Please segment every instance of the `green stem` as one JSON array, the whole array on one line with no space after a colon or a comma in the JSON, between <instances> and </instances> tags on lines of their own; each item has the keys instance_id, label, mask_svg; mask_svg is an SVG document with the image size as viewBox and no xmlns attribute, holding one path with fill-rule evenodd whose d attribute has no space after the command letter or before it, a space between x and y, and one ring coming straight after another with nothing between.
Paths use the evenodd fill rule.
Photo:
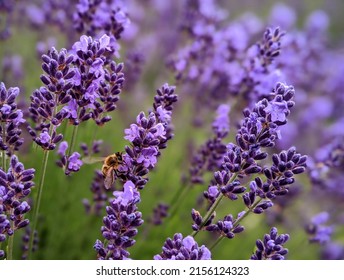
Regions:
<instances>
[{"instance_id":1,"label":"green stem","mask_svg":"<svg viewBox=\"0 0 344 280\"><path fill-rule=\"evenodd\" d=\"M41 176L38 187L36 199L34 208L34 212L32 225L30 235L29 246L28 259L30 259L33 247L34 236L35 230L36 232L38 217L39 211L42 195L47 166L49 154L49 150L44 150L42 165L42 171Z\"/></svg>"},{"instance_id":2,"label":"green stem","mask_svg":"<svg viewBox=\"0 0 344 280\"><path fill-rule=\"evenodd\" d=\"M10 226L13 231L13 234L12 235L8 237L8 238L7 255L7 257L6 255L7 260L13 260L13 252L14 236L14 221L11 221L11 226ZM10 216L11 215L12 215L14 210L12 208Z\"/></svg>"},{"instance_id":3,"label":"green stem","mask_svg":"<svg viewBox=\"0 0 344 280\"><path fill-rule=\"evenodd\" d=\"M191 187L190 185L184 186L186 185L181 185L175 194L170 203L171 207L169 216L167 217L170 219L175 215L184 198L186 197L188 193L191 189Z\"/></svg>"},{"instance_id":4,"label":"green stem","mask_svg":"<svg viewBox=\"0 0 344 280\"><path fill-rule=\"evenodd\" d=\"M223 198L225 196L221 193L217 198L213 204L211 206L204 217L203 216L203 221L200 227L201 229L205 225L211 216L215 211L217 207ZM200 231L193 231L191 235L191 236L195 237L198 233Z\"/></svg>"},{"instance_id":5,"label":"green stem","mask_svg":"<svg viewBox=\"0 0 344 280\"><path fill-rule=\"evenodd\" d=\"M71 154L74 149L77 133L78 127L78 126L79 125L74 125L73 128L70 144L68 151L68 158L69 158Z\"/></svg>"},{"instance_id":6,"label":"green stem","mask_svg":"<svg viewBox=\"0 0 344 280\"><path fill-rule=\"evenodd\" d=\"M50 150L43 150L43 156L40 181L37 189L36 199L34 205L34 212L33 216L31 229L29 241L29 244L28 259L30 259L32 254L34 240L35 232L37 227L39 211L43 190L47 166L49 155ZM56 128L56 127L50 124L49 131L49 132L50 138ZM55 95L55 104L58 104L58 95ZM55 116L57 111L57 106L55 106L53 111L54 111L53 115ZM36 145L37 149L38 145Z\"/></svg>"},{"instance_id":7,"label":"green stem","mask_svg":"<svg viewBox=\"0 0 344 280\"><path fill-rule=\"evenodd\" d=\"M233 223L233 228L234 228L250 214L253 210L262 200L262 198L259 198L248 210ZM211 251L213 249L226 237L221 235L214 243L210 248Z\"/></svg>"},{"instance_id":8,"label":"green stem","mask_svg":"<svg viewBox=\"0 0 344 280\"><path fill-rule=\"evenodd\" d=\"M93 131L92 136L90 138L90 146L92 149L92 144L95 142L97 134L98 129L98 125L96 125L96 127L92 129ZM89 123L93 125L91 122Z\"/></svg>"},{"instance_id":9,"label":"green stem","mask_svg":"<svg viewBox=\"0 0 344 280\"><path fill-rule=\"evenodd\" d=\"M222 199L223 199L224 196L221 192L220 194L215 201L211 206L203 218L202 224L201 224L200 228L202 229L203 227L208 221L211 216L215 211ZM237 172L230 180L229 183L233 182L236 178L237 178L238 174ZM191 234L191 236L195 237L198 233L200 231L193 231Z\"/></svg>"}]
</instances>

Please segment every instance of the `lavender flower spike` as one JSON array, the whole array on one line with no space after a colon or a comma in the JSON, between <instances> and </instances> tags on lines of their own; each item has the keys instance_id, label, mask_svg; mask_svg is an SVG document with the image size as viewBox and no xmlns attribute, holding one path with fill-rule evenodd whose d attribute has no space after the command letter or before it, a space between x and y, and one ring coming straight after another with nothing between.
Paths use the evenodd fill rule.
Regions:
<instances>
[{"instance_id":1,"label":"lavender flower spike","mask_svg":"<svg viewBox=\"0 0 344 280\"><path fill-rule=\"evenodd\" d=\"M96 241L94 248L98 254L98 259L104 260L108 259L121 260L128 259L130 254L127 249L135 244L135 240L132 239L138 232L136 228L140 226L143 222L142 218L142 213L137 210L137 205L140 201L140 193L136 190L136 186L131 181L127 181L124 185L123 191L115 191L113 196L117 197L111 201L109 206L106 209L107 215L103 219L104 226L101 229L103 237L107 240L107 245L105 245L99 240Z\"/></svg>"},{"instance_id":2,"label":"lavender flower spike","mask_svg":"<svg viewBox=\"0 0 344 280\"><path fill-rule=\"evenodd\" d=\"M23 112L19 109L17 109L17 105L15 100L19 94L19 88L15 87L6 89L5 84L1 82L0 85L0 142L0 150L5 151L8 156L12 155L14 151L18 150L21 145L23 144L24 140L23 138L20 138L21 133L21 129L19 127L21 123L25 123L25 120L23 118Z\"/></svg>"},{"instance_id":3,"label":"lavender flower spike","mask_svg":"<svg viewBox=\"0 0 344 280\"><path fill-rule=\"evenodd\" d=\"M30 211L30 207L28 203L24 198L30 195L31 189L34 185L33 181L35 170L33 169L25 169L23 165L14 154L10 160L10 166L7 173L2 169L0 167L0 242L4 242L8 236L12 236L16 230L26 227L29 223L29 220L24 218L25 214ZM0 257L5 255L0 249Z\"/></svg>"},{"instance_id":4,"label":"lavender flower spike","mask_svg":"<svg viewBox=\"0 0 344 280\"><path fill-rule=\"evenodd\" d=\"M131 142L131 145L124 148L126 152L123 156L124 164L119 168L120 178L124 181L132 181L141 190L147 182L149 180L144 177L149 171L154 168L160 155L160 150L167 147L167 141L173 137L173 130L171 124L171 116L173 108L173 103L177 102L177 96L174 92L175 87L164 84L157 92L154 98L153 109L147 116L143 111L136 117L136 123L132 123L129 128L125 129L125 139Z\"/></svg>"},{"instance_id":5,"label":"lavender flower spike","mask_svg":"<svg viewBox=\"0 0 344 280\"><path fill-rule=\"evenodd\" d=\"M204 245L199 247L197 243L192 236L188 236L184 238L181 233L176 233L173 238L174 239L168 238L165 242L163 248L162 247L163 252L159 254L154 256L154 260L211 260L211 253L209 249Z\"/></svg>"},{"instance_id":6,"label":"lavender flower spike","mask_svg":"<svg viewBox=\"0 0 344 280\"><path fill-rule=\"evenodd\" d=\"M285 259L285 255L288 253L288 249L286 249L282 246L289 240L289 236L288 234L284 234L278 235L277 229L273 227L270 231L270 233L265 235L263 241L259 239L256 242L257 249L253 255L251 256L251 260L283 260Z\"/></svg>"}]
</instances>

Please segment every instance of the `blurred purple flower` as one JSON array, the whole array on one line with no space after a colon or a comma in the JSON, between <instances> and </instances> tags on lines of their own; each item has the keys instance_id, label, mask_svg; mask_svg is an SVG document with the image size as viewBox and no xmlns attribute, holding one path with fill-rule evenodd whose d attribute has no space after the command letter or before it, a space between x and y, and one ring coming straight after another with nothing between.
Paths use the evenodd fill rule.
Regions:
<instances>
[{"instance_id":1,"label":"blurred purple flower","mask_svg":"<svg viewBox=\"0 0 344 280\"><path fill-rule=\"evenodd\" d=\"M296 14L294 10L288 6L282 3L278 3L273 6L271 12L269 21L276 26L279 26L284 29L288 30L295 24L296 18Z\"/></svg>"},{"instance_id":2,"label":"blurred purple flower","mask_svg":"<svg viewBox=\"0 0 344 280\"><path fill-rule=\"evenodd\" d=\"M118 39L120 38L123 31L127 28L130 23L129 19L126 12L126 7L122 1L104 1L84 0L80 0L76 6L76 10L73 16L74 25L77 31L86 35L91 36L99 37L104 34L109 34L109 36Z\"/></svg>"},{"instance_id":3,"label":"blurred purple flower","mask_svg":"<svg viewBox=\"0 0 344 280\"><path fill-rule=\"evenodd\" d=\"M212 124L213 129L215 133L219 133L227 135L229 131L229 117L228 115L230 111L230 109L229 105L223 104L221 106L220 104L216 112L217 115L215 119Z\"/></svg>"},{"instance_id":4,"label":"blurred purple flower","mask_svg":"<svg viewBox=\"0 0 344 280\"><path fill-rule=\"evenodd\" d=\"M58 155L62 157L66 155L66 152L68 148L68 142L66 141L62 141L59 145L58 152L57 150Z\"/></svg>"},{"instance_id":5,"label":"blurred purple flower","mask_svg":"<svg viewBox=\"0 0 344 280\"><path fill-rule=\"evenodd\" d=\"M329 226L323 225L328 222L329 218L329 213L327 212L321 212L313 217L311 220L311 223L306 226L306 231L309 235L309 241L313 243L325 244L331 241L331 237L332 237L334 231L334 227L333 226Z\"/></svg>"}]
</instances>

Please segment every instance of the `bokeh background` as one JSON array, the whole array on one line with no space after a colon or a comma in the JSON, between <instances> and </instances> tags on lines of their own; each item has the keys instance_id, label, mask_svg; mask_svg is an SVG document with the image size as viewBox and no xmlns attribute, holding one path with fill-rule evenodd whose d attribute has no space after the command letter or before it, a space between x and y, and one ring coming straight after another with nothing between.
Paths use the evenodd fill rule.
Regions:
<instances>
[{"instance_id":1,"label":"bokeh background","mask_svg":"<svg viewBox=\"0 0 344 280\"><path fill-rule=\"evenodd\" d=\"M191 89L175 79L173 71L167 67L167 60L191 40L179 30L187 1L131 0L124 4L131 23L119 41L121 47L118 62L131 63L128 55L135 53L137 69L129 68L128 83L124 87L117 109L112 115L112 121L101 128L90 122L82 124L78 131L77 142L91 144L93 140L102 140L101 151L102 156L118 151L123 151L127 141L123 139L125 129L133 122L140 111L148 111L151 107L155 91L164 83L175 84L179 100L173 113L174 137L163 152L156 167L149 175L149 182L141 193L139 208L146 222L139 228L135 246L130 249L131 259L152 259L154 255L160 253L164 241L178 231L186 235L191 233L191 209L196 207L212 176L210 172L205 175L205 184L195 184L180 202L176 214L168 218L160 225L154 225L148 222L157 203L169 203L179 189L186 186L193 153L211 136L211 123L215 116L215 110L202 110L202 123L194 125L198 112L193 106L194 98L186 92ZM39 77L42 73L40 54L52 46L69 49L81 34L74 30L71 16L78 1L61 1L60 6L54 1L10 1L2 0L0 6L12 3L10 13L4 9L0 10L2 31L7 23L11 33L0 41L0 80L8 86L20 86L22 103L28 102L30 94L42 85ZM38 225L39 239L38 251L32 257L38 259L95 259L96 255L93 246L96 239L102 239L100 229L105 210L99 215L87 214L82 199L92 200L90 186L94 176L94 169L101 169L101 163L83 165L80 171L70 176L65 176L55 163L57 156L52 153L49 160ZM231 240L225 240L212 251L213 259L248 259L254 250L256 238L261 238L275 225L280 233L288 233L291 237L286 246L289 250L288 259L323 259L324 245L309 243L305 226L315 214L324 211L332 213L329 223L336 226L331 239L340 247L344 245L343 216L344 203L343 196L330 194L325 191L317 193L308 175L303 173L298 179L295 193L290 193L290 201L276 205L263 215L250 215L243 223L246 230ZM294 11L296 16L294 26L285 32L303 31L306 18L314 11L321 10L328 14L329 24L324 48L337 54L340 59L344 58L343 48L344 0L323 0L293 1L279 1L278 5L286 5ZM213 2L227 13L224 22L230 24L249 11L261 20L262 28L252 39L252 44L260 38L269 22L270 14L277 1L224 0ZM42 151L34 145L24 129L25 143L17 154L26 167L36 168L36 185L41 171ZM324 123L331 124L336 118L329 113L325 120L313 125L319 129L306 131L303 137L295 137L293 143L301 152L315 154L317 142L307 147L307 140L302 143L302 139L320 138L322 133L328 133L323 128ZM231 131L225 141L230 142L235 139L236 124L240 122L242 106L230 112L230 114ZM224 203L216 214L220 217L228 213L237 213L243 209L242 201ZM202 233L196 236L198 244L211 244L214 239L209 233ZM15 234L15 258L21 259L21 231ZM45 14L43 2L57 4L50 16L63 19L54 21ZM307 91L307 86L314 81L307 80L301 90L308 98L312 98L313 91ZM65 128L65 139L71 138L71 128ZM295 112L303 112L297 102ZM337 109L344 108L342 103L336 103ZM319 96L326 95L320 91L313 94ZM63 9L63 2L68 2L67 9ZM312 121L312 112L310 108L309 117ZM295 84L296 96L299 90ZM276 149L284 148L282 143ZM38 19L40 13L46 15ZM299 122L295 116L294 123ZM288 123L285 129L288 134Z\"/></svg>"}]
</instances>

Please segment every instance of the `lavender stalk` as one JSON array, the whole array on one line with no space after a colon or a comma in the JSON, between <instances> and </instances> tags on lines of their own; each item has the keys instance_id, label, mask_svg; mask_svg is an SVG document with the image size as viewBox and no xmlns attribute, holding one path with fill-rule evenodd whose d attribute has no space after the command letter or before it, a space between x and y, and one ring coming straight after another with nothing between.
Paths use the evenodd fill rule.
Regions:
<instances>
[{"instance_id":1,"label":"lavender stalk","mask_svg":"<svg viewBox=\"0 0 344 280\"><path fill-rule=\"evenodd\" d=\"M271 167L263 167L257 162L267 157L267 153L262 151L261 148L274 146L276 138L279 138L279 126L286 124L286 118L290 113L289 109L295 105L292 99L294 92L293 88L280 83L276 85L270 100L264 99L258 102L252 111L248 109L244 110L245 119L237 134L236 139L237 145L230 143L227 147L227 154L223 159L221 170L214 172L214 182L204 194L205 198L212 204L203 218L197 210L192 210L192 216L194 223L192 227L194 231L191 235L195 237L200 230L205 230L218 233L220 235L218 239L212 247L216 246L224 238L232 238L238 233L242 232L245 229L240 224L244 218L251 213L260 214L273 206L272 200L278 196L282 196L288 193L290 185L294 183L294 175L299 174L305 171L306 161L307 157L296 153L296 149L293 147L278 154L273 154L272 158L273 164ZM215 211L224 197L234 201L241 195L246 208L248 209L239 213L235 219L232 215L226 215L223 219L213 223L215 216ZM256 177L249 184L249 191L242 185L241 180L246 177L250 177L255 174L263 174L266 178L264 182L260 175Z\"/></svg>"}]
</instances>

